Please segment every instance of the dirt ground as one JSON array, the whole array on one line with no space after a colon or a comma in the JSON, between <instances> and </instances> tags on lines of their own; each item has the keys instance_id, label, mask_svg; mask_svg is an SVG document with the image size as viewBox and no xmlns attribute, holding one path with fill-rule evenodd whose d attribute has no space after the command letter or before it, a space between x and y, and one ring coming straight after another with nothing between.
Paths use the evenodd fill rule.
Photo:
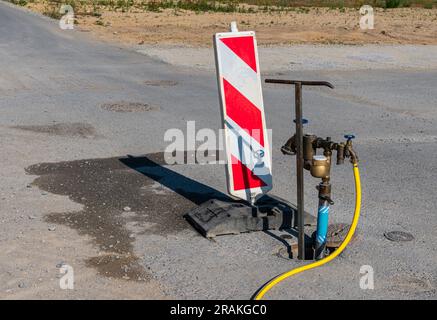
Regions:
<instances>
[{"instance_id":1,"label":"dirt ground","mask_svg":"<svg viewBox=\"0 0 437 320\"><path fill-rule=\"evenodd\" d=\"M325 8L313 8L297 9L285 12L265 12L255 9L255 13L239 13L197 12L182 10L166 9L159 12L145 11L133 8L126 12L122 12L107 8L92 9L80 9L76 14L77 28L84 32L90 32L101 40L121 43L129 45L142 44L166 44L190 46L211 46L211 34L228 30L231 21L237 20L240 30L255 30L260 45L280 45L310 43L325 44L437 44L437 9L411 8L384 9L375 7L375 29L362 31L359 26L360 15L358 9L350 8L335 9ZM47 11L47 4L41 3L29 3L28 8L40 12Z\"/></svg>"}]
</instances>

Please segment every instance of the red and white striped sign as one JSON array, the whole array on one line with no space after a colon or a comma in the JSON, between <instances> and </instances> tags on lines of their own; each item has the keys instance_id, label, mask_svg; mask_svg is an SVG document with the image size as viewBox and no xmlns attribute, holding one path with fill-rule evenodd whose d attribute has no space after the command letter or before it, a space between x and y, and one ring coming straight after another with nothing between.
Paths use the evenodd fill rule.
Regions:
<instances>
[{"instance_id":1,"label":"red and white striped sign","mask_svg":"<svg viewBox=\"0 0 437 320\"><path fill-rule=\"evenodd\" d=\"M265 120L257 46L254 32L229 32L216 34L214 38L215 53L220 101L225 134L225 143L227 162L227 172L228 192L234 196L252 202L261 195L272 189L271 154Z\"/></svg>"}]
</instances>

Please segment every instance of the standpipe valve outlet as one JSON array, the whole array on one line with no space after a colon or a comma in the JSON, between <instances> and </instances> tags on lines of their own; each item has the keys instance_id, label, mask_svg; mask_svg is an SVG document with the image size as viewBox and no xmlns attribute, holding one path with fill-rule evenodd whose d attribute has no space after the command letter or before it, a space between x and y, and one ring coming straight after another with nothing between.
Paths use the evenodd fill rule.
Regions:
<instances>
[{"instance_id":1,"label":"standpipe valve outlet","mask_svg":"<svg viewBox=\"0 0 437 320\"><path fill-rule=\"evenodd\" d=\"M331 189L330 178L332 153L337 151L336 164L339 165L344 164L344 159L349 158L354 165L358 160L356 153L352 148L352 140L356 137L350 134L345 136L346 142L337 143L332 141L330 137L324 139L312 134L304 134L302 139L303 145L303 168L309 171L313 177L322 179L318 187L317 185L319 202L318 207L317 228L314 240L314 258L317 260L323 259L327 253L326 248L326 243L329 221L329 211L330 207L334 202L331 197ZM294 134L284 145L281 150L284 154L291 155L296 154L296 137ZM317 149L323 149L323 154L317 154Z\"/></svg>"}]
</instances>

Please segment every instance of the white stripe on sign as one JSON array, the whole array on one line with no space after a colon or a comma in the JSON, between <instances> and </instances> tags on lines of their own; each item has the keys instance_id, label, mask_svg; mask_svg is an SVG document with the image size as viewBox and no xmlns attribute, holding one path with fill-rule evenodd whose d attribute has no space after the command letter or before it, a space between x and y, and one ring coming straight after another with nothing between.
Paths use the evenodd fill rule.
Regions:
<instances>
[{"instance_id":1,"label":"white stripe on sign","mask_svg":"<svg viewBox=\"0 0 437 320\"><path fill-rule=\"evenodd\" d=\"M258 77L257 73L251 68L221 41L217 41L217 46L220 51L222 63L221 68L221 76L224 78L252 103L258 108L263 105L262 97L260 93Z\"/></svg>"}]
</instances>

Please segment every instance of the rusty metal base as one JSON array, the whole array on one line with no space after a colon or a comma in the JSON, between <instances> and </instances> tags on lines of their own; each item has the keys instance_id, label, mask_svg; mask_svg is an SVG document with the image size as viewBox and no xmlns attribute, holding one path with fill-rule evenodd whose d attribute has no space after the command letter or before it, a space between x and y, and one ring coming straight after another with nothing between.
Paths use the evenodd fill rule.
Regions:
<instances>
[{"instance_id":1,"label":"rusty metal base","mask_svg":"<svg viewBox=\"0 0 437 320\"><path fill-rule=\"evenodd\" d=\"M333 224L328 225L327 239L326 246L329 249L337 249L345 239L348 232L350 228L350 224L344 223L337 223ZM358 233L358 229L357 229L354 234L351 240L351 243L355 241Z\"/></svg>"},{"instance_id":2,"label":"rusty metal base","mask_svg":"<svg viewBox=\"0 0 437 320\"><path fill-rule=\"evenodd\" d=\"M212 238L219 235L234 234L256 231L290 229L297 224L297 210L296 206L281 198L275 196L267 195L259 199L253 206L249 204L241 202L226 202L214 199L204 203L187 213L184 217L204 236L208 238ZM305 225L311 226L316 224L316 218L305 211Z\"/></svg>"},{"instance_id":3,"label":"rusty metal base","mask_svg":"<svg viewBox=\"0 0 437 320\"><path fill-rule=\"evenodd\" d=\"M271 233L275 235L276 238L281 240L281 244L277 251L276 256L287 259L293 259L298 257L298 244L296 235L291 235L285 231L271 231ZM328 226L326 248L327 254L330 254L336 250L344 240L350 228L350 224L342 223L335 223ZM305 260L314 260L315 233L314 226L310 227L306 228L305 245ZM357 239L358 230L357 230L351 240L351 243Z\"/></svg>"}]
</instances>

